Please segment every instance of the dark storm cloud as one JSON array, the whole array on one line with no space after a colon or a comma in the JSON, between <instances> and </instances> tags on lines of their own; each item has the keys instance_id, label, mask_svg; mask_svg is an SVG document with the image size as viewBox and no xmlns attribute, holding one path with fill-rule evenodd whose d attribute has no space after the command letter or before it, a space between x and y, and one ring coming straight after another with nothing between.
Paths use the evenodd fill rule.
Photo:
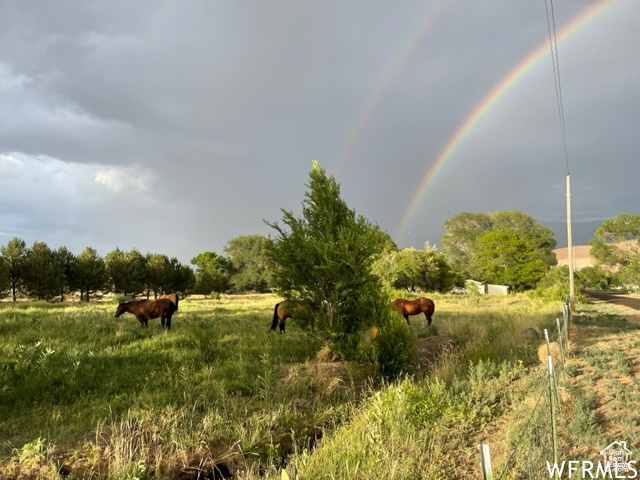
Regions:
<instances>
[{"instance_id":1,"label":"dark storm cloud","mask_svg":"<svg viewBox=\"0 0 640 480\"><path fill-rule=\"evenodd\" d=\"M104 254L116 247L166 253L186 261L203 250L221 251L225 243L237 235L271 232L262 220L279 220L281 208L299 212L312 158L337 177L348 205L393 233L427 170L472 111L520 60L548 39L544 6L497 0L476 4L443 1L419 2L236 2L4 2L0 5L0 197L3 244L12 236L66 245L77 252L89 244ZM444 221L459 212L517 208L544 220L563 220L565 170L550 60L545 58L484 115L440 172L397 241L400 246L438 244ZM640 7L631 0L617 0L559 47L567 135L574 189L574 207L578 219L591 220L640 209L633 189L638 167L637 113L640 107L638 57ZM557 5L556 20L559 29L597 1ZM122 228L123 219L142 218L134 227ZM171 231L162 230L162 218L171 218Z\"/></svg>"}]
</instances>

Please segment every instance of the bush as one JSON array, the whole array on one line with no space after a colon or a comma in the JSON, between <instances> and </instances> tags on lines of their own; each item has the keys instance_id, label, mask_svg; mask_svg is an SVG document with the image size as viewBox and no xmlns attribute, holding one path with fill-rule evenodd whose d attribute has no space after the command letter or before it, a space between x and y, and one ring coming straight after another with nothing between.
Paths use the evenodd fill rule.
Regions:
<instances>
[{"instance_id":1,"label":"bush","mask_svg":"<svg viewBox=\"0 0 640 480\"><path fill-rule=\"evenodd\" d=\"M396 378L402 374L407 372L414 357L416 342L416 336L413 329L400 320L395 320L380 328L375 338L372 342L373 359L376 371L385 379L391 379Z\"/></svg>"}]
</instances>

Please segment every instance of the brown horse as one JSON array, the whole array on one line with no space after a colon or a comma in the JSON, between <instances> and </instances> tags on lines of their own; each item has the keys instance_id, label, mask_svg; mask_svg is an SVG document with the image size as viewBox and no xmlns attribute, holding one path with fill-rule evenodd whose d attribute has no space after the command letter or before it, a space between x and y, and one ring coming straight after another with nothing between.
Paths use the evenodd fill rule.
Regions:
<instances>
[{"instance_id":1,"label":"brown horse","mask_svg":"<svg viewBox=\"0 0 640 480\"><path fill-rule=\"evenodd\" d=\"M279 328L281 333L285 333L285 322L287 318L291 318L293 313L301 311L302 307L299 305L292 305L288 302L284 301L275 304L273 317L271 326L268 332L275 331L279 323Z\"/></svg>"},{"instance_id":2,"label":"brown horse","mask_svg":"<svg viewBox=\"0 0 640 480\"><path fill-rule=\"evenodd\" d=\"M163 294L158 297L159 299L166 298L167 298L172 301L175 305L175 310L178 311L179 297L177 293L169 293L167 294Z\"/></svg>"},{"instance_id":3,"label":"brown horse","mask_svg":"<svg viewBox=\"0 0 640 480\"><path fill-rule=\"evenodd\" d=\"M393 301L393 306L398 312L402 314L407 324L410 324L409 317L411 315L416 315L424 312L429 327L432 322L432 316L435 310L435 303L430 299L422 297L415 300L409 300L400 298Z\"/></svg>"},{"instance_id":4,"label":"brown horse","mask_svg":"<svg viewBox=\"0 0 640 480\"><path fill-rule=\"evenodd\" d=\"M127 312L136 316L142 327L148 327L148 320L160 317L163 328L171 329L171 318L173 314L177 309L177 305L167 298L160 298L157 300L136 300L128 302L120 302L117 307L115 314L116 318Z\"/></svg>"}]
</instances>

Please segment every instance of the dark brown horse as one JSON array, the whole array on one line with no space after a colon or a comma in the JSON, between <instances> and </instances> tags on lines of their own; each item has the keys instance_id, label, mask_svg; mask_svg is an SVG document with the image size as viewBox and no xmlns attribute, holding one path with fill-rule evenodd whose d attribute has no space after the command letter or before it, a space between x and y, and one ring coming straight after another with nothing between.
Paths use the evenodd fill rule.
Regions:
<instances>
[{"instance_id":1,"label":"dark brown horse","mask_svg":"<svg viewBox=\"0 0 640 480\"><path fill-rule=\"evenodd\" d=\"M166 298L167 298L172 301L175 305L175 310L178 311L179 297L177 293L166 293L168 294L163 294L158 297L159 299Z\"/></svg>"},{"instance_id":2,"label":"dark brown horse","mask_svg":"<svg viewBox=\"0 0 640 480\"><path fill-rule=\"evenodd\" d=\"M171 318L173 314L177 309L177 305L167 298L160 298L157 300L136 300L128 302L122 302L118 304L115 314L116 318L127 312L136 316L142 327L148 327L148 320L160 317L163 328L171 329Z\"/></svg>"},{"instance_id":3,"label":"dark brown horse","mask_svg":"<svg viewBox=\"0 0 640 480\"><path fill-rule=\"evenodd\" d=\"M273 317L271 326L268 332L275 331L279 323L279 328L281 333L285 333L285 322L287 318L291 318L293 313L301 311L302 307L299 305L292 305L288 302L284 301L275 304Z\"/></svg>"},{"instance_id":4,"label":"dark brown horse","mask_svg":"<svg viewBox=\"0 0 640 480\"><path fill-rule=\"evenodd\" d=\"M435 303L430 299L422 297L415 300L409 300L400 298L393 301L394 308L400 313L402 314L407 324L410 324L409 317L411 315L417 315L423 312L430 327L432 320L432 316L435 310Z\"/></svg>"}]
</instances>

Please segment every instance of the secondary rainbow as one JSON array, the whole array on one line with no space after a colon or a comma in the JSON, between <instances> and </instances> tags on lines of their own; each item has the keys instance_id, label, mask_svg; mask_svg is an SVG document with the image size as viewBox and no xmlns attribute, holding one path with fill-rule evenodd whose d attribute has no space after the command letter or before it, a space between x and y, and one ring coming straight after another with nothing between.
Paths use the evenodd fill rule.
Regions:
<instances>
[{"instance_id":1,"label":"secondary rainbow","mask_svg":"<svg viewBox=\"0 0 640 480\"><path fill-rule=\"evenodd\" d=\"M353 150L365 127L390 86L393 80L399 73L445 10L447 2L442 0L438 2L429 2L427 11L423 14L423 19L403 43L403 46L398 53L394 55L383 70L383 73L375 83L369 94L358 110L354 120L343 142L335 163L334 170L337 176L349 159Z\"/></svg>"},{"instance_id":2,"label":"secondary rainbow","mask_svg":"<svg viewBox=\"0 0 640 480\"><path fill-rule=\"evenodd\" d=\"M408 205L395 230L395 238L400 238L407 225L428 188L433 182L445 163L463 142L466 137L472 129L487 112L504 96L507 91L542 59L550 53L549 41L546 40L523 59L490 91L465 120L454 136L450 138L428 169ZM556 43L561 42L587 24L606 9L619 0L603 0L586 9L564 27L556 37Z\"/></svg>"}]
</instances>

